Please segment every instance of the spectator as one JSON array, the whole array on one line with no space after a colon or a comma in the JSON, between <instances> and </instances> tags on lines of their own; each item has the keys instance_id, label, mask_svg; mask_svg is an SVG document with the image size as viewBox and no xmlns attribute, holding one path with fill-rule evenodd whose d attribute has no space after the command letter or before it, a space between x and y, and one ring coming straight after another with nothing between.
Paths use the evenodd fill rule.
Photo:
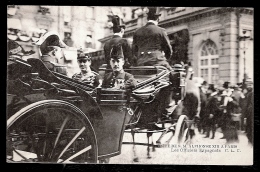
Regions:
<instances>
[{"instance_id":1,"label":"spectator","mask_svg":"<svg viewBox=\"0 0 260 172\"><path fill-rule=\"evenodd\" d=\"M205 138L208 138L210 135L210 131L212 131L212 135L211 139L214 139L216 130L216 126L219 116L220 111L219 107L218 98L218 92L214 86L213 84L209 89L210 94L208 100L208 101L206 105L205 122L206 130L206 134Z\"/></svg>"}]
</instances>

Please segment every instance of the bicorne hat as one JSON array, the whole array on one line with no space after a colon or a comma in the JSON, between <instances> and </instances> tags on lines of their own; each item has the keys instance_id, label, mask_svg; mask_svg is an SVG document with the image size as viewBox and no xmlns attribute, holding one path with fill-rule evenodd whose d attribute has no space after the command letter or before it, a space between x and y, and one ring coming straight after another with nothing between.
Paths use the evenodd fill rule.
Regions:
<instances>
[{"instance_id":1,"label":"bicorne hat","mask_svg":"<svg viewBox=\"0 0 260 172\"><path fill-rule=\"evenodd\" d=\"M124 56L122 46L121 44L116 44L118 45L113 45L110 52L110 58L117 59L123 58L124 60Z\"/></svg>"},{"instance_id":2,"label":"bicorne hat","mask_svg":"<svg viewBox=\"0 0 260 172\"><path fill-rule=\"evenodd\" d=\"M118 15L114 15L112 18L113 27L115 28L116 27L120 27L125 29L125 25L123 21Z\"/></svg>"},{"instance_id":3,"label":"bicorne hat","mask_svg":"<svg viewBox=\"0 0 260 172\"><path fill-rule=\"evenodd\" d=\"M12 40L9 40L8 43L8 56L12 55L27 56L34 54L35 52L31 50L29 51L25 51L21 45L16 42Z\"/></svg>"},{"instance_id":4,"label":"bicorne hat","mask_svg":"<svg viewBox=\"0 0 260 172\"><path fill-rule=\"evenodd\" d=\"M48 31L50 32L45 32L39 39L39 40L33 43L40 46L40 50L43 55L46 51L46 48L50 46L57 46L61 48L66 48L67 46L61 39L58 33L54 31Z\"/></svg>"},{"instance_id":5,"label":"bicorne hat","mask_svg":"<svg viewBox=\"0 0 260 172\"><path fill-rule=\"evenodd\" d=\"M152 18L161 16L160 12L159 14L159 9L161 8L158 7L148 7L148 11L147 16L148 18Z\"/></svg>"}]
</instances>

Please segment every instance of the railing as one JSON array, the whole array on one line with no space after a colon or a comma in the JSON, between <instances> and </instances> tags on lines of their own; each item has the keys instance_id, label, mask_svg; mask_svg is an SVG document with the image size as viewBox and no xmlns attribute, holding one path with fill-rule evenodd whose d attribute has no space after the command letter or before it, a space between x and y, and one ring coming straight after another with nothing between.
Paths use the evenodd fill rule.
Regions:
<instances>
[{"instance_id":1,"label":"railing","mask_svg":"<svg viewBox=\"0 0 260 172\"><path fill-rule=\"evenodd\" d=\"M136 19L133 19L129 21L125 22L126 28L128 28L132 27L137 26L137 24L138 18L134 18Z\"/></svg>"}]
</instances>

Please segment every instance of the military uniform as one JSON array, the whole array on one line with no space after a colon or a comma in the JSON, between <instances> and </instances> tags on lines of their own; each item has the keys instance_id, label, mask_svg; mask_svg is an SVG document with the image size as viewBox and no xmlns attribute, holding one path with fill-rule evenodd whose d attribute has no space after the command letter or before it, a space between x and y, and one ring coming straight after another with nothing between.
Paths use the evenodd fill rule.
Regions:
<instances>
[{"instance_id":1,"label":"military uniform","mask_svg":"<svg viewBox=\"0 0 260 172\"><path fill-rule=\"evenodd\" d=\"M122 45L123 53L124 53L125 61L126 61L124 67L129 67L129 66L132 62L132 52L130 44L125 38L122 38L118 35L113 35L113 36L110 40L105 43L104 48L105 59L107 66L107 68L111 68L109 63L110 59L110 52L113 45L120 44Z\"/></svg>"},{"instance_id":2,"label":"military uniform","mask_svg":"<svg viewBox=\"0 0 260 172\"><path fill-rule=\"evenodd\" d=\"M125 89L123 88L128 89L133 88L135 87L137 83L133 75L128 73L123 70L122 70L118 72L112 72L105 74L104 79L102 85L102 87L107 88L112 88Z\"/></svg>"},{"instance_id":3,"label":"military uniform","mask_svg":"<svg viewBox=\"0 0 260 172\"><path fill-rule=\"evenodd\" d=\"M100 83L99 81L101 78L99 74L91 70L90 63L91 65L91 58L88 54L83 52L83 49L79 49L77 52L77 58L79 65L82 63L86 64L82 66L88 67L83 70L82 68L80 73L77 73L72 76L72 79L74 79L78 81L82 82L88 85L90 85L96 87L100 85ZM87 59L90 62L88 62L89 64L87 65Z\"/></svg>"},{"instance_id":4,"label":"military uniform","mask_svg":"<svg viewBox=\"0 0 260 172\"><path fill-rule=\"evenodd\" d=\"M81 82L85 83L92 86L96 87L98 86L100 82L98 81L101 79L100 75L93 71L92 70L90 74L87 74L89 73L83 74L82 72L74 74L72 77L72 79L74 79Z\"/></svg>"}]
</instances>

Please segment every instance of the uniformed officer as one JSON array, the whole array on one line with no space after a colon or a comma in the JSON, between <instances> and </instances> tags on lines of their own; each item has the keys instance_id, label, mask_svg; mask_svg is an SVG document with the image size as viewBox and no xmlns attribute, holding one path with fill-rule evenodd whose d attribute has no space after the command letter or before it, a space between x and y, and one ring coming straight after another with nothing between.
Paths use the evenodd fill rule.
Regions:
<instances>
[{"instance_id":1,"label":"uniformed officer","mask_svg":"<svg viewBox=\"0 0 260 172\"><path fill-rule=\"evenodd\" d=\"M74 79L92 86L97 87L101 84L100 83L101 78L99 74L91 70L91 66L90 68L91 62L91 58L88 54L84 53L82 49L80 49L79 51L78 49L78 53L77 60L78 64L81 71L80 73L77 73L72 76L72 79Z\"/></svg>"},{"instance_id":2,"label":"uniformed officer","mask_svg":"<svg viewBox=\"0 0 260 172\"><path fill-rule=\"evenodd\" d=\"M159 18L160 14L159 13L159 8L157 7L148 7L149 11L147 15L147 19L148 21L146 25L140 28L136 31L135 32L133 36L133 43L132 47L133 53L134 58L137 58L137 66L153 66L158 65L163 66L170 70L171 70L171 66L169 64L167 60L171 57L172 52L172 48L170 44L170 42L166 32L165 29L158 26Z\"/></svg>"},{"instance_id":3,"label":"uniformed officer","mask_svg":"<svg viewBox=\"0 0 260 172\"><path fill-rule=\"evenodd\" d=\"M134 79L133 75L124 71L123 66L125 62L124 60L124 56L123 49L121 44L117 44L112 47L110 54L110 65L112 69L112 72L105 74L104 79L102 85L102 87L109 88L126 89L130 89L135 87L137 83L138 82Z\"/></svg>"},{"instance_id":4,"label":"uniformed officer","mask_svg":"<svg viewBox=\"0 0 260 172\"><path fill-rule=\"evenodd\" d=\"M112 17L113 29L114 34L111 39L104 44L104 46L105 60L107 65L107 69L111 69L110 62L110 53L113 45L121 44L122 46L124 57L125 62L124 67L124 68L128 68L131 65L132 61L132 52L130 44L128 40L124 38L122 38L124 34L125 30L125 25L123 24L123 20L119 18L120 17L116 15Z\"/></svg>"},{"instance_id":5,"label":"uniformed officer","mask_svg":"<svg viewBox=\"0 0 260 172\"><path fill-rule=\"evenodd\" d=\"M45 32L35 44L40 46L40 52L41 56L40 58L44 63L47 67L49 69L53 71L58 72L62 74L67 75L67 70L66 65L63 65L59 64L62 58L63 59L64 58L64 54L63 53L62 48L66 48L66 47L65 43L61 40L58 34L59 33L53 32L55 31L51 31L49 32Z\"/></svg>"}]
</instances>

